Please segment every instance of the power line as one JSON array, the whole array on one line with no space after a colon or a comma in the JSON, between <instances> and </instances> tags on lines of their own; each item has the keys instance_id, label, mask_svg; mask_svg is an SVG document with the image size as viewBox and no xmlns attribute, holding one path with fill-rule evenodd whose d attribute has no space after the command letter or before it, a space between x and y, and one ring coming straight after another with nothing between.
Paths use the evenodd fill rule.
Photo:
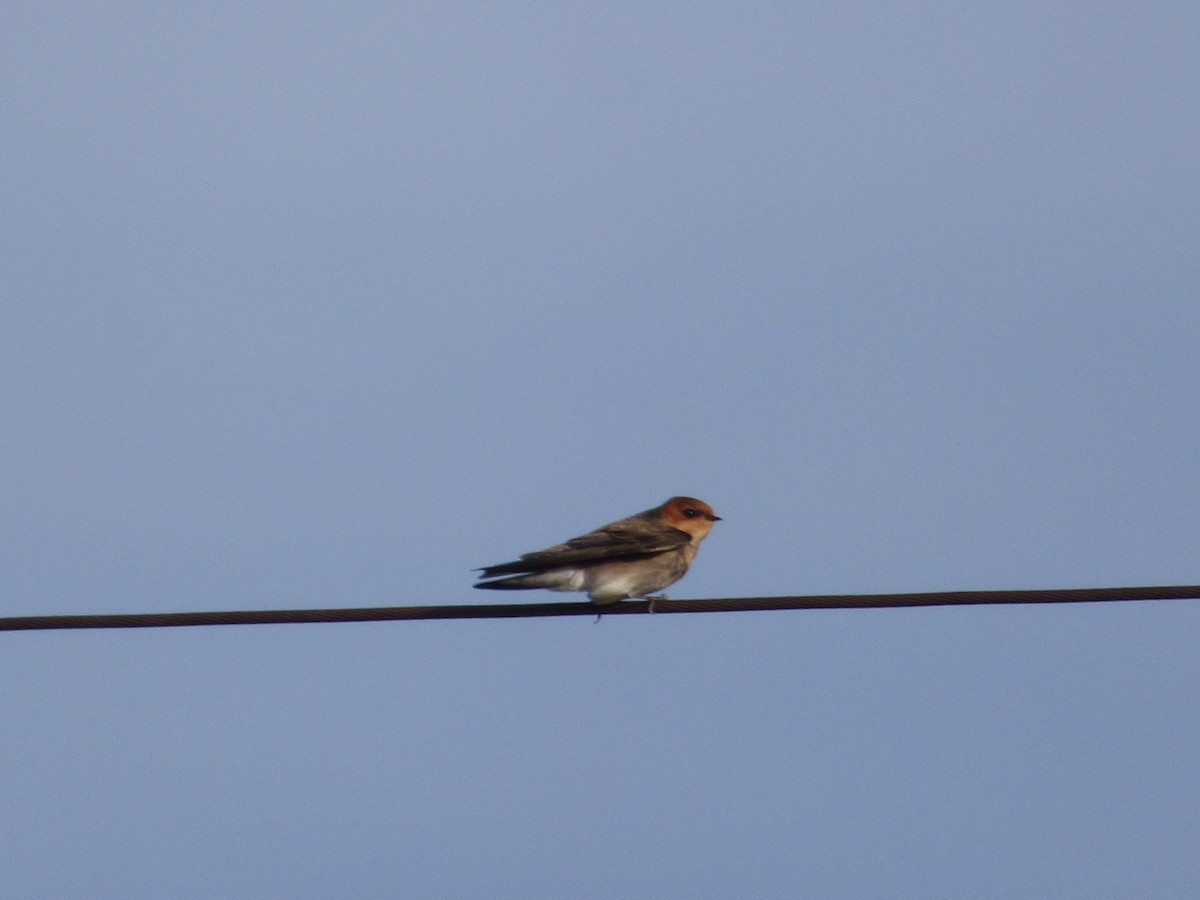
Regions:
<instances>
[{"instance_id":1,"label":"power line","mask_svg":"<svg viewBox=\"0 0 1200 900\"><path fill-rule=\"evenodd\" d=\"M0 631L171 627L179 626L318 623L448 619L477 619L644 614L651 611L647 600L630 600L600 607L588 602L475 605L446 605L316 609L26 616L0 618ZM1071 603L1200 599L1200 586L1163 586L1037 590L1010 590L728 598L700 600L654 600L654 613L742 612L817 609L878 609L941 606Z\"/></svg>"}]
</instances>

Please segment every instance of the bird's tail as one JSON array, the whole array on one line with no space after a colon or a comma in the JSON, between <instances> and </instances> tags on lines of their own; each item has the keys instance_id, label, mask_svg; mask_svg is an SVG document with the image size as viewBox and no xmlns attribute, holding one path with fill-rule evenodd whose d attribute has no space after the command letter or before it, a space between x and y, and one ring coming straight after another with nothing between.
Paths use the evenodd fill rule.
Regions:
<instances>
[{"instance_id":1,"label":"bird's tail","mask_svg":"<svg viewBox=\"0 0 1200 900\"><path fill-rule=\"evenodd\" d=\"M480 589L515 590L541 589L558 590L577 590L579 586L570 584L569 575L560 571L543 572L519 574L507 577L480 581L473 586ZM485 571L484 579L488 577Z\"/></svg>"}]
</instances>

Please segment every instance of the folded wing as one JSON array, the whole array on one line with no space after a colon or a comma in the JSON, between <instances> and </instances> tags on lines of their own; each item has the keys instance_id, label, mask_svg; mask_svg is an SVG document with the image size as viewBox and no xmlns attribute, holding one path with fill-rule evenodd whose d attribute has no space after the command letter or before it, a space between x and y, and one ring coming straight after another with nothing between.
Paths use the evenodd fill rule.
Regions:
<instances>
[{"instance_id":1,"label":"folded wing","mask_svg":"<svg viewBox=\"0 0 1200 900\"><path fill-rule=\"evenodd\" d=\"M509 574L538 572L556 568L603 561L638 559L678 548L690 542L690 534L659 522L639 522L632 523L616 523L543 550L524 554L518 560L486 567L480 570L484 579Z\"/></svg>"}]
</instances>

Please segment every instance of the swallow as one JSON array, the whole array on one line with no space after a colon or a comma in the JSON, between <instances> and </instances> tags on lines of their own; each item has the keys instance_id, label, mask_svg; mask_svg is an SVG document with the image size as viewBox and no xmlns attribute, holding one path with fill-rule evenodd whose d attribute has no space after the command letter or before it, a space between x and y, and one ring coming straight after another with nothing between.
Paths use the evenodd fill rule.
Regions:
<instances>
[{"instance_id":1,"label":"swallow","mask_svg":"<svg viewBox=\"0 0 1200 900\"><path fill-rule=\"evenodd\" d=\"M603 605L630 598L665 599L651 595L682 579L694 560L699 544L710 532L714 523L721 520L707 503L691 497L672 497L660 506L611 523L559 545L521 555L518 560L485 567L475 588L506 590L546 589L556 591L585 591L592 602Z\"/></svg>"}]
</instances>

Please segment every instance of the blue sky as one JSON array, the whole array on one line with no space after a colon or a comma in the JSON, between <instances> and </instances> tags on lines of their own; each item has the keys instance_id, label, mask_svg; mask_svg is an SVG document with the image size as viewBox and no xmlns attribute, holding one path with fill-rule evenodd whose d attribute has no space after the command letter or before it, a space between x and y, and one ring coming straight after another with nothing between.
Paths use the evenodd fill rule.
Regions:
<instances>
[{"instance_id":1,"label":"blue sky","mask_svg":"<svg viewBox=\"0 0 1200 900\"><path fill-rule=\"evenodd\" d=\"M1200 11L1192 4L669 4L431 3L162 5L13 2L0 40L0 182L6 210L0 236L0 599L6 615L481 602L469 572L686 493L707 499L723 518L673 597L1196 583L1200 263ZM11 634L0 637L0 894L23 897L1194 897L1200 836L1200 602L644 617Z\"/></svg>"}]
</instances>

